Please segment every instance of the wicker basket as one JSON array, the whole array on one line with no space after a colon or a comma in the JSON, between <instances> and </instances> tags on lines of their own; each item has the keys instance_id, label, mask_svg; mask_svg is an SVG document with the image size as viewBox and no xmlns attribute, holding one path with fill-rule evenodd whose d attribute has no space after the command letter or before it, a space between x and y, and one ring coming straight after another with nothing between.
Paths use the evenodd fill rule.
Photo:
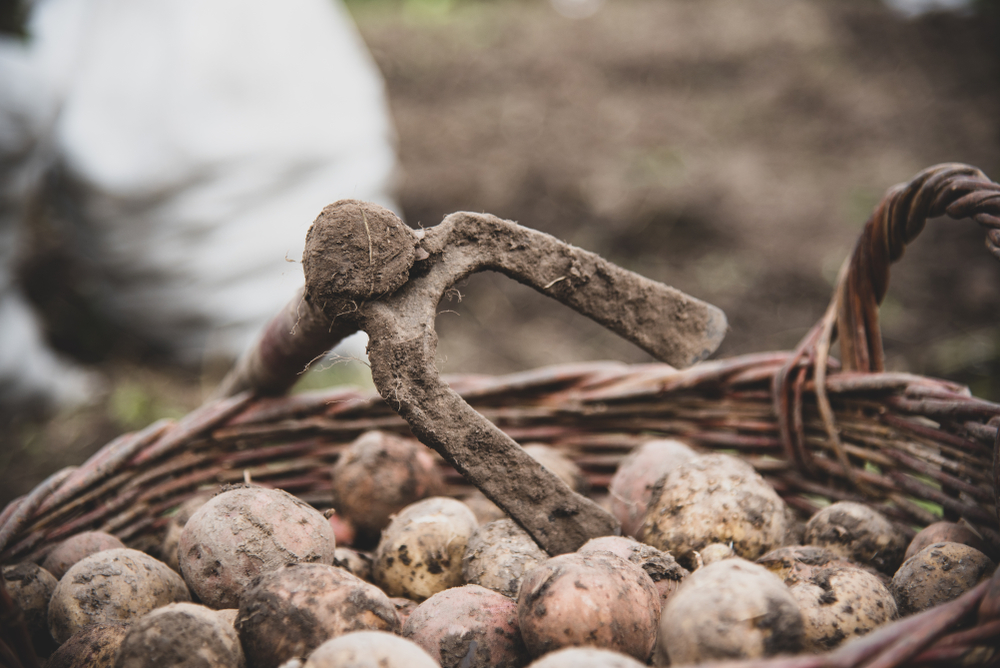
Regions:
<instances>
[{"instance_id":1,"label":"wicker basket","mask_svg":"<svg viewBox=\"0 0 1000 668\"><path fill-rule=\"evenodd\" d=\"M795 351L754 354L700 364L682 371L660 364L589 363L551 367L501 377L459 376L448 381L476 409L518 442L543 442L566 452L584 470L596 494L605 489L620 459L639 443L654 436L679 436L702 448L735 452L754 465L792 507L806 517L824 500L853 500L871 504L908 531L939 520L925 502L941 507L945 518L964 521L982 535L994 559L1000 554L994 460L1000 405L972 397L966 388L943 380L883 371L877 309L888 285L888 268L931 217L971 218L988 229L987 248L1000 259L1000 187L973 167L942 164L889 191L874 213L840 275L830 308ZM208 403L177 422L161 421L112 441L80 467L61 470L0 512L0 563L41 559L57 541L84 530L107 530L136 548L156 550L172 510L201 489L251 478L255 483L287 489L320 508L330 505L330 469L342 449L364 431L376 429L409 434L407 424L377 395L342 388L278 398L258 398L246 393ZM989 665L999 662L1000 624L987 610L996 610L1000 587L991 581L948 604L899 621L828 654L759 660L745 666L845 666ZM0 660L24 643L14 626L4 629ZM471 489L442 461L453 496ZM840 334L842 363L829 358L830 344Z\"/></svg>"}]
</instances>

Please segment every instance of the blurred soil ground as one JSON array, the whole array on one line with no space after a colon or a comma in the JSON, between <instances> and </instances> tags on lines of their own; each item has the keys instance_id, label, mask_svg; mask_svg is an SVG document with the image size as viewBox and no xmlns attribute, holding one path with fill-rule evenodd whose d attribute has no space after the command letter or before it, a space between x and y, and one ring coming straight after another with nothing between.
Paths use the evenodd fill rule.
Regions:
<instances>
[{"instance_id":1,"label":"blurred soil ground","mask_svg":"<svg viewBox=\"0 0 1000 668\"><path fill-rule=\"evenodd\" d=\"M930 15L906 22L875 0L608 0L590 19L568 19L541 0L352 0L349 6L385 77L399 135L401 207L409 224L429 226L455 210L486 211L544 231L716 304L727 312L731 329L717 356L790 348L824 312L835 273L885 189L939 162L967 162L1000 179L1000 12L996 3L984 3L975 16ZM969 221L932 221L895 270L882 315L888 367L961 380L981 396L1000 400L1000 266L984 251L982 231ZM165 415L182 415L200 403L217 375L171 368L84 317L100 344L88 357L109 376L109 392L96 406L42 422L10 417L0 452L0 504L31 489L45 474L83 459L114 436ZM500 373L552 363L588 359L649 360L643 352L572 312L497 274L479 274L460 287L463 299L441 305L441 370ZM26 269L26 280L53 323L53 340L68 340L66 328L82 326L66 313L87 313L72 294L43 280L52 264L43 255ZM364 381L363 367L335 365L305 382Z\"/></svg>"}]
</instances>

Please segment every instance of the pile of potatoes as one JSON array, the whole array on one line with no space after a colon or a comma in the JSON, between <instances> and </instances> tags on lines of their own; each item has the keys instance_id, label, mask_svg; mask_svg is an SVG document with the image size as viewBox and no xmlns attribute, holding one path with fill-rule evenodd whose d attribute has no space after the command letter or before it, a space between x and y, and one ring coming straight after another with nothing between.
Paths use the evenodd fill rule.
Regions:
<instances>
[{"instance_id":1,"label":"pile of potatoes","mask_svg":"<svg viewBox=\"0 0 1000 668\"><path fill-rule=\"evenodd\" d=\"M766 481L742 460L725 454L700 454L678 441L648 441L624 460L611 483L606 505L622 524L625 536L596 537L571 554L548 557L522 529L479 494L464 501L439 495L444 486L431 452L417 442L372 431L354 442L332 471L338 513L325 515L283 491L245 484L198 496L178 509L157 557L125 547L113 537L96 531L77 535L51 550L44 562L3 567L8 589L23 610L35 646L49 668L186 666L265 668L385 667L542 668L695 664L708 661L827 651L891 621L953 599L993 574L995 566L979 536L967 527L941 521L907 540L905 531L868 506L845 502L826 506L803 525ZM576 490L585 481L578 468L556 450L536 445L526 449Z\"/></svg>"}]
</instances>

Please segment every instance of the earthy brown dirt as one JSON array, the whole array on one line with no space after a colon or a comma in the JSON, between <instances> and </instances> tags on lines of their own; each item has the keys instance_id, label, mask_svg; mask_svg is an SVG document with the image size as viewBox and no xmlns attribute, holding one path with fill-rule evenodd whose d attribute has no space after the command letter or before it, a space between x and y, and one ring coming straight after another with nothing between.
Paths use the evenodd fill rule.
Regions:
<instances>
[{"instance_id":1,"label":"earthy brown dirt","mask_svg":"<svg viewBox=\"0 0 1000 668\"><path fill-rule=\"evenodd\" d=\"M588 20L565 19L542 0L354 0L350 6L385 78L400 138L400 202L409 224L429 226L455 210L486 211L540 229L724 308L731 328L719 356L791 347L823 312L835 273L880 193L934 162L965 161L1000 179L1000 12L989 2L977 17L930 16L907 23L873 0L614 0ZM894 274L883 316L889 367L960 379L982 396L1000 397L996 312L1000 305L1000 266L983 251L982 232L969 222L934 221L913 245ZM65 463L77 463L121 430L138 428L146 415L186 412L204 396L195 374L150 366L126 334L108 330L71 288L53 288L53 267L72 278L66 266L38 261L28 266L29 282L53 323L53 340L109 370L112 391L98 407L41 424L16 418L0 443L0 506ZM647 360L645 353L558 304L497 274L478 274L460 288L464 299L444 303L438 321L441 371L505 371L579 359Z\"/></svg>"},{"instance_id":2,"label":"earthy brown dirt","mask_svg":"<svg viewBox=\"0 0 1000 668\"><path fill-rule=\"evenodd\" d=\"M995 175L1000 167L997 114L1000 104L996 15L971 19L938 16L904 23L875 2L673 2L628 0L608 4L590 20L574 21L559 16L544 2L460 4L437 21L358 6L362 30L386 76L400 136L403 209L410 224L432 224L454 209L486 211L541 229L724 307L732 327L720 355L791 347L820 315L830 292L830 282L877 198L889 186L938 161L966 161ZM952 373L990 359L996 337L991 314L1000 297L992 288L1000 271L982 251L981 233L970 224L932 225L896 274L885 316L890 364L895 368ZM640 351L499 276L476 277L465 288L465 300L439 319L445 370L495 371L584 358L646 359Z\"/></svg>"}]
</instances>

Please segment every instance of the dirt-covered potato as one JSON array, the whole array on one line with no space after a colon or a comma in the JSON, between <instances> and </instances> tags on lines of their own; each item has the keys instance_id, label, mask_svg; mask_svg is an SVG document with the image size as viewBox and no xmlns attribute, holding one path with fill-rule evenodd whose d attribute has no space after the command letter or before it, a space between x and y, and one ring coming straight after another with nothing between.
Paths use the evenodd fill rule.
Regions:
<instances>
[{"instance_id":1,"label":"dirt-covered potato","mask_svg":"<svg viewBox=\"0 0 1000 668\"><path fill-rule=\"evenodd\" d=\"M518 628L517 603L504 595L477 585L471 584L445 590L432 596L418 606L410 615L402 630L402 635L419 645L444 668L522 668L530 659Z\"/></svg>"},{"instance_id":2,"label":"dirt-covered potato","mask_svg":"<svg viewBox=\"0 0 1000 668\"><path fill-rule=\"evenodd\" d=\"M396 516L384 531L375 554L373 565L373 578L390 596L400 596L421 601L444 589L462 584L462 561L468 541L477 525L475 517L470 509L459 501L445 497L433 497L408 506Z\"/></svg>"},{"instance_id":3,"label":"dirt-covered potato","mask_svg":"<svg viewBox=\"0 0 1000 668\"><path fill-rule=\"evenodd\" d=\"M775 549L759 558L755 561L783 580L790 587L798 582L809 581L817 571L840 566L860 568L874 574L885 584L889 582L888 578L872 567L849 560L827 548L818 546L789 545Z\"/></svg>"},{"instance_id":4,"label":"dirt-covered potato","mask_svg":"<svg viewBox=\"0 0 1000 668\"><path fill-rule=\"evenodd\" d=\"M26 562L20 564L1 567L8 593L21 610L35 651L41 656L49 656L56 648L56 644L50 632L48 622L48 608L50 599L56 588L58 581L51 573L34 563Z\"/></svg>"},{"instance_id":5,"label":"dirt-covered potato","mask_svg":"<svg viewBox=\"0 0 1000 668\"><path fill-rule=\"evenodd\" d=\"M849 639L866 634L896 618L897 608L894 598L888 589L877 576L860 568L840 566L817 571L808 580L792 585L790 591L798 603L803 617L805 650L818 653L833 649Z\"/></svg>"},{"instance_id":6,"label":"dirt-covered potato","mask_svg":"<svg viewBox=\"0 0 1000 668\"><path fill-rule=\"evenodd\" d=\"M344 569L363 580L372 582L372 554L344 547L336 547L333 565Z\"/></svg>"},{"instance_id":7,"label":"dirt-covered potato","mask_svg":"<svg viewBox=\"0 0 1000 668\"><path fill-rule=\"evenodd\" d=\"M235 629L218 616L216 611L201 605L190 603L175 603L154 610L134 621L122 642L115 663L115 668L197 668L203 666L207 668L241 668L245 665L242 650Z\"/></svg>"},{"instance_id":8,"label":"dirt-covered potato","mask_svg":"<svg viewBox=\"0 0 1000 668\"><path fill-rule=\"evenodd\" d=\"M654 646L660 609L659 595L651 579L641 568L618 556L605 552L565 554L549 559L527 573L522 583L518 598L518 619L523 640L534 657L563 647L588 645L622 652L645 662L649 658Z\"/></svg>"},{"instance_id":9,"label":"dirt-covered potato","mask_svg":"<svg viewBox=\"0 0 1000 668\"><path fill-rule=\"evenodd\" d=\"M181 536L179 551L181 570L185 580L202 602L213 608L238 607L240 595L255 577L289 563L298 562L332 564L335 554L335 539L329 522L312 507L284 491L253 486L242 486L222 492L201 506L187 522Z\"/></svg>"},{"instance_id":10,"label":"dirt-covered potato","mask_svg":"<svg viewBox=\"0 0 1000 668\"><path fill-rule=\"evenodd\" d=\"M380 531L388 525L391 517L408 505L422 499L440 494L443 489L443 479L436 465L432 451L418 441L379 431L370 431L361 435L341 454L332 471L333 487L333 504L339 514L357 530L356 545L372 545L377 542Z\"/></svg>"},{"instance_id":11,"label":"dirt-covered potato","mask_svg":"<svg viewBox=\"0 0 1000 668\"><path fill-rule=\"evenodd\" d=\"M707 566L722 560L732 558L737 556L734 551L729 545L721 543L713 543L706 546L700 550L698 554L700 557L702 566Z\"/></svg>"},{"instance_id":12,"label":"dirt-covered potato","mask_svg":"<svg viewBox=\"0 0 1000 668\"><path fill-rule=\"evenodd\" d=\"M393 605L381 590L340 568L324 564L293 563L260 575L241 597L236 626L249 668L274 668L291 659L303 659L328 639L354 631L375 630L394 633L399 631L399 622Z\"/></svg>"},{"instance_id":13,"label":"dirt-covered potato","mask_svg":"<svg viewBox=\"0 0 1000 668\"><path fill-rule=\"evenodd\" d=\"M570 647L548 653L531 663L527 668L641 668L646 665L629 656L615 651L591 647Z\"/></svg>"},{"instance_id":14,"label":"dirt-covered potato","mask_svg":"<svg viewBox=\"0 0 1000 668\"><path fill-rule=\"evenodd\" d=\"M967 545L956 543L944 542L930 545L906 561L895 574L890 585L890 589L897 603L900 615L910 615L949 601L953 600L993 574L996 566L985 554Z\"/></svg>"},{"instance_id":15,"label":"dirt-covered potato","mask_svg":"<svg viewBox=\"0 0 1000 668\"><path fill-rule=\"evenodd\" d=\"M42 567L59 580L71 566L86 557L101 551L111 549L126 548L125 544L116 537L105 532L95 531L86 531L75 535L61 542L55 546L42 563Z\"/></svg>"},{"instance_id":16,"label":"dirt-covered potato","mask_svg":"<svg viewBox=\"0 0 1000 668\"><path fill-rule=\"evenodd\" d=\"M528 443L523 446L524 451L544 467L563 481L575 492L586 492L587 482L579 467L568 457L556 448L540 443Z\"/></svg>"},{"instance_id":17,"label":"dirt-covered potato","mask_svg":"<svg viewBox=\"0 0 1000 668\"><path fill-rule=\"evenodd\" d=\"M389 599L393 604L397 614L401 629L409 617L419 604L415 601L402 597L390 597Z\"/></svg>"},{"instance_id":18,"label":"dirt-covered potato","mask_svg":"<svg viewBox=\"0 0 1000 668\"><path fill-rule=\"evenodd\" d=\"M98 623L84 628L72 636L56 650L45 664L45 668L113 668L119 648L129 629L129 624L122 622L114 623Z\"/></svg>"},{"instance_id":19,"label":"dirt-covered potato","mask_svg":"<svg viewBox=\"0 0 1000 668\"><path fill-rule=\"evenodd\" d=\"M981 537L969 528L954 522L941 521L929 525L917 533L910 542L904 555L904 561L908 559L925 548L935 543L946 542L962 543L985 553L988 551Z\"/></svg>"},{"instance_id":20,"label":"dirt-covered potato","mask_svg":"<svg viewBox=\"0 0 1000 668\"><path fill-rule=\"evenodd\" d=\"M804 543L825 547L852 561L870 565L885 574L892 575L902 562L908 541L905 535L890 521L875 509L863 504L851 502L838 502L817 511L806 524Z\"/></svg>"},{"instance_id":21,"label":"dirt-covered potato","mask_svg":"<svg viewBox=\"0 0 1000 668\"><path fill-rule=\"evenodd\" d=\"M50 601L48 618L50 631L57 642L64 642L84 627L92 624L114 622L130 622L156 608L170 603L190 601L190 592L179 575L163 563L144 553L126 548L101 551L83 559L72 566L59 582Z\"/></svg>"},{"instance_id":22,"label":"dirt-covered potato","mask_svg":"<svg viewBox=\"0 0 1000 668\"><path fill-rule=\"evenodd\" d=\"M416 643L392 634L378 631L361 631L346 634L324 642L309 657L302 668L438 668L438 664Z\"/></svg>"},{"instance_id":23,"label":"dirt-covered potato","mask_svg":"<svg viewBox=\"0 0 1000 668\"><path fill-rule=\"evenodd\" d=\"M679 465L658 482L654 488L639 539L671 554L688 570L696 568L695 552L712 543L730 543L736 554L746 559L754 559L783 544L787 528L784 502L767 482L747 462L726 454L700 455Z\"/></svg>"},{"instance_id":24,"label":"dirt-covered potato","mask_svg":"<svg viewBox=\"0 0 1000 668\"><path fill-rule=\"evenodd\" d=\"M646 442L632 450L621 462L609 485L610 505L609 509L622 525L622 531L624 535L636 537L641 529L653 489L658 481L677 466L695 457L696 453L685 443L672 439L654 439Z\"/></svg>"},{"instance_id":25,"label":"dirt-covered potato","mask_svg":"<svg viewBox=\"0 0 1000 668\"><path fill-rule=\"evenodd\" d=\"M195 512L214 495L206 492L197 494L181 503L170 519L164 532L164 536L159 549L160 559L174 570L180 573L179 556L178 552L180 539L184 527L194 512Z\"/></svg>"},{"instance_id":26,"label":"dirt-covered potato","mask_svg":"<svg viewBox=\"0 0 1000 668\"><path fill-rule=\"evenodd\" d=\"M782 581L763 567L740 558L731 558L702 568L691 573L665 606L660 621L659 646L672 664L676 665L716 660L757 658L801 651L803 640L803 620L796 601Z\"/></svg>"},{"instance_id":27,"label":"dirt-covered potato","mask_svg":"<svg viewBox=\"0 0 1000 668\"><path fill-rule=\"evenodd\" d=\"M226 608L228 609L214 610L215 615L224 623L235 628L235 622L238 615L238 608Z\"/></svg>"},{"instance_id":28,"label":"dirt-covered potato","mask_svg":"<svg viewBox=\"0 0 1000 668\"><path fill-rule=\"evenodd\" d=\"M463 579L466 583L480 585L511 598L516 598L521 581L527 571L549 558L548 554L537 545L527 532L510 519L503 519L479 526L470 537L462 562Z\"/></svg>"},{"instance_id":29,"label":"dirt-covered potato","mask_svg":"<svg viewBox=\"0 0 1000 668\"><path fill-rule=\"evenodd\" d=\"M473 512L477 520L480 525L503 519L508 519L508 515L491 501L479 490L474 491L462 497L461 501L467 505Z\"/></svg>"},{"instance_id":30,"label":"dirt-covered potato","mask_svg":"<svg viewBox=\"0 0 1000 668\"><path fill-rule=\"evenodd\" d=\"M615 554L640 567L650 576L660 595L661 608L680 585L689 572L675 561L671 555L632 538L623 536L605 536L592 539L583 545L577 552L581 554L589 554L603 551Z\"/></svg>"},{"instance_id":31,"label":"dirt-covered potato","mask_svg":"<svg viewBox=\"0 0 1000 668\"><path fill-rule=\"evenodd\" d=\"M805 532L805 524L799 517L791 507L786 505L786 533L784 538L783 545L798 545L804 543L803 539Z\"/></svg>"}]
</instances>

